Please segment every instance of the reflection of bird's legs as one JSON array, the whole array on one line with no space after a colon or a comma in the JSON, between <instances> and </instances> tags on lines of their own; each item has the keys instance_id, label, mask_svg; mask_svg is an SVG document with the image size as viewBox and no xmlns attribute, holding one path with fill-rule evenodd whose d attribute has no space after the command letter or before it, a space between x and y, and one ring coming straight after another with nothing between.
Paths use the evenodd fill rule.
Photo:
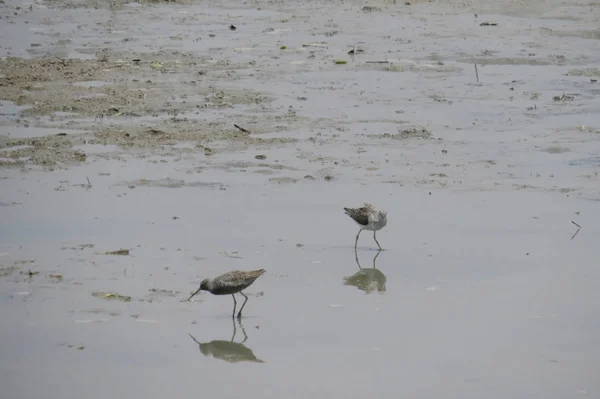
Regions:
<instances>
[{"instance_id":1,"label":"reflection of bird's legs","mask_svg":"<svg viewBox=\"0 0 600 399\"><path fill-rule=\"evenodd\" d=\"M231 340L231 342L234 342L235 334L236 336L236 331L235 318L232 318L233 328L233 334Z\"/></svg>"},{"instance_id":2,"label":"reflection of bird's legs","mask_svg":"<svg viewBox=\"0 0 600 399\"><path fill-rule=\"evenodd\" d=\"M244 295L245 300L239 312L237 317L240 318L241 318L242 312L243 309L248 299L248 298L244 293L240 291L240 293L243 297Z\"/></svg>"},{"instance_id":3,"label":"reflection of bird's legs","mask_svg":"<svg viewBox=\"0 0 600 399\"><path fill-rule=\"evenodd\" d=\"M238 322L241 329L243 333L245 338L244 339L241 343L242 345L248 338L248 337L244 328L241 322L241 319L238 319Z\"/></svg>"},{"instance_id":4,"label":"reflection of bird's legs","mask_svg":"<svg viewBox=\"0 0 600 399\"><path fill-rule=\"evenodd\" d=\"M379 248L379 250L382 250L382 248L376 238L376 231L374 231L374 239L376 242Z\"/></svg>"},{"instance_id":5,"label":"reflection of bird's legs","mask_svg":"<svg viewBox=\"0 0 600 399\"><path fill-rule=\"evenodd\" d=\"M359 237L359 236L362 231L362 229L359 229L359 231L356 237L355 244L355 249L357 248L357 244Z\"/></svg>"},{"instance_id":6,"label":"reflection of bird's legs","mask_svg":"<svg viewBox=\"0 0 600 399\"><path fill-rule=\"evenodd\" d=\"M376 260L379 255L380 255L381 251L382 250L378 251L374 258L373 259L373 269L376 269Z\"/></svg>"},{"instance_id":7,"label":"reflection of bird's legs","mask_svg":"<svg viewBox=\"0 0 600 399\"><path fill-rule=\"evenodd\" d=\"M355 260L360 270L361 269L362 269L360 264L356 248L355 249Z\"/></svg>"},{"instance_id":8,"label":"reflection of bird's legs","mask_svg":"<svg viewBox=\"0 0 600 399\"><path fill-rule=\"evenodd\" d=\"M233 293L232 295L234 303L233 314L232 313L232 318L235 318L235 312L237 304L235 297L235 296Z\"/></svg>"}]
</instances>

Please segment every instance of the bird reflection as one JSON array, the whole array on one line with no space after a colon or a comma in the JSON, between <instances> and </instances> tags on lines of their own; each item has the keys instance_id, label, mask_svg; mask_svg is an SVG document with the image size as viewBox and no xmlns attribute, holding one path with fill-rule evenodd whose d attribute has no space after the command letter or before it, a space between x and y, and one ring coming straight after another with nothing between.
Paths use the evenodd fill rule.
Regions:
<instances>
[{"instance_id":1,"label":"bird reflection","mask_svg":"<svg viewBox=\"0 0 600 399\"><path fill-rule=\"evenodd\" d=\"M377 252L373 259L373 268L362 268L360 264L357 252L355 251L355 260L360 270L353 275L344 278L344 284L354 286L368 294L376 291L382 293L386 291L386 277L380 270L376 269L376 260L382 251Z\"/></svg>"},{"instance_id":2,"label":"bird reflection","mask_svg":"<svg viewBox=\"0 0 600 399\"><path fill-rule=\"evenodd\" d=\"M237 331L235 319L233 321L233 335L230 341L222 340L214 340L210 342L203 343L199 342L190 334L188 334L198 346L203 355L223 360L231 363L246 362L264 363L264 361L258 359L250 349L244 345L248 337L244 328L239 319L238 323L243 333L244 337L243 341L239 343L234 342Z\"/></svg>"}]
</instances>

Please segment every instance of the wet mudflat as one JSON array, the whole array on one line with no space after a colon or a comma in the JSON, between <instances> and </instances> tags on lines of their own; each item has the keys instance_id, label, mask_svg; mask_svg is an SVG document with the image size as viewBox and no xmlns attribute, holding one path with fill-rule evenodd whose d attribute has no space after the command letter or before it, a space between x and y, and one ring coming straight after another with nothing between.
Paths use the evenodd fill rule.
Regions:
<instances>
[{"instance_id":1,"label":"wet mudflat","mask_svg":"<svg viewBox=\"0 0 600 399\"><path fill-rule=\"evenodd\" d=\"M598 397L599 322L598 263L600 184L599 17L597 4L568 2L550 8L546 2L410 3L234 2L39 2L27 4L5 0L1 6L0 115L0 306L2 317L0 383L10 398L151 397L200 395L218 397L325 397L408 396L420 398L543 398ZM234 269L266 268L267 273L250 286L241 324L231 319L232 298L204 294L182 303L203 279ZM376 236L385 250L378 253L371 234L363 231L356 254L353 247L357 227L343 212L343 206L360 206L365 200L388 211L388 226Z\"/></svg>"}]
</instances>

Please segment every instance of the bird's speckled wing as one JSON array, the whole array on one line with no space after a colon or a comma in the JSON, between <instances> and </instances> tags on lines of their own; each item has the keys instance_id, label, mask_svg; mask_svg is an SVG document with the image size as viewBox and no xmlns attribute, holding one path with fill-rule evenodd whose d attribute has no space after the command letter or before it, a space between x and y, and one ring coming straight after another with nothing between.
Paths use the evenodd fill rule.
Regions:
<instances>
[{"instance_id":1,"label":"bird's speckled wing","mask_svg":"<svg viewBox=\"0 0 600 399\"><path fill-rule=\"evenodd\" d=\"M363 207L359 208L344 208L346 214L352 218L355 222L361 225L365 226L369 224L369 209L366 207Z\"/></svg>"},{"instance_id":2,"label":"bird's speckled wing","mask_svg":"<svg viewBox=\"0 0 600 399\"><path fill-rule=\"evenodd\" d=\"M226 287L234 287L245 286L249 285L253 282L260 276L266 272L263 268L258 270L248 271L244 271L236 270L226 273L216 278L215 281L218 281L219 285Z\"/></svg>"},{"instance_id":3,"label":"bird's speckled wing","mask_svg":"<svg viewBox=\"0 0 600 399\"><path fill-rule=\"evenodd\" d=\"M265 273L265 269L258 269L260 270L246 271L241 271L237 270L226 273L217 277L211 281L212 285L212 289L210 291L215 295L220 295L233 294L242 291L252 284L258 277Z\"/></svg>"}]
</instances>

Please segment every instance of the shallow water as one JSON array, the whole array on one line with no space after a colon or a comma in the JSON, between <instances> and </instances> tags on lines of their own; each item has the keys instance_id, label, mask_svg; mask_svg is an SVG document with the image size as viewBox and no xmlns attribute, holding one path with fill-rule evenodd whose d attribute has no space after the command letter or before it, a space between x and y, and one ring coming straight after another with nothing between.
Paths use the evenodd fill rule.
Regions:
<instances>
[{"instance_id":1,"label":"shallow water","mask_svg":"<svg viewBox=\"0 0 600 399\"><path fill-rule=\"evenodd\" d=\"M596 202L574 201L559 194L520 192L453 193L446 191L407 190L395 185L379 191L357 184L331 181L317 193L300 184L288 186L264 185L257 177L241 179L226 173L219 178L229 185L226 191L194 187L178 188L176 200L171 189L156 187L125 188L115 184L125 176L92 177L92 189L70 188L67 192L55 191L41 183L24 204L3 208L3 260L35 260L20 267L42 272L31 278L15 273L3 278L1 306L5 315L3 373L15 385L13 397L38 396L49 392L69 396L140 395L192 394L201 383L203 392L219 395L323 395L328 392L351 397L400 393L432 398L453 391L457 397L549 395L568 396L581 389L594 389L598 324L593 317L600 303L594 281L598 274L594 246L600 235ZM201 279L233 268L265 267L269 272L246 291L250 296L242 322L249 338L244 345L265 363L231 363L201 354L188 333L201 342L231 339L231 298L202 294L192 303L181 302ZM385 292L368 294L344 281L359 271L352 246L356 227L339 209L350 196L364 197L389 210L390 226L377 235L384 248L375 265L385 278ZM369 233L362 233L358 253L362 267L372 267L375 245ZM104 290L134 297L131 302L106 301L89 294ZM180 291L173 296L148 299L153 288ZM572 241L574 212L579 212L583 230ZM95 254L120 248L131 248L130 257ZM60 248L93 242L94 248L78 250ZM12 182L18 193L27 183ZM239 347L225 347L239 357ZM57 181L70 174L56 172ZM403 384L390 383L401 375ZM59 282L49 274L64 275ZM81 351L64 345L85 346Z\"/></svg>"}]
</instances>

